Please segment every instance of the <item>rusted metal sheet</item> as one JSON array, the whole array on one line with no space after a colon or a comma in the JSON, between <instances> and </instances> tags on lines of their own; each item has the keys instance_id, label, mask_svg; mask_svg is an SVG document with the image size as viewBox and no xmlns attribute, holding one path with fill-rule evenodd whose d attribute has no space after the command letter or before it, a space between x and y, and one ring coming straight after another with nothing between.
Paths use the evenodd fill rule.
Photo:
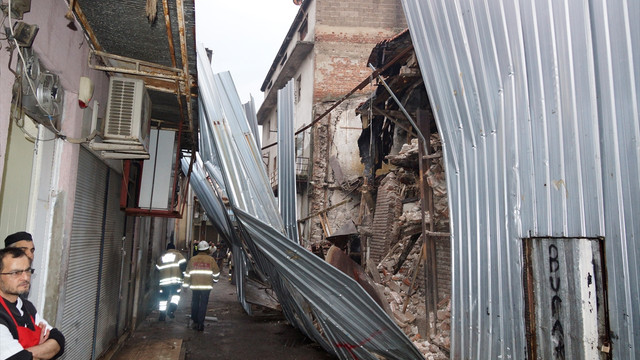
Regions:
<instances>
[{"instance_id":1,"label":"rusted metal sheet","mask_svg":"<svg viewBox=\"0 0 640 360\"><path fill-rule=\"evenodd\" d=\"M347 255L344 250L335 245L332 245L327 252L325 259L326 262L338 269L355 280L374 300L380 307L384 309L386 304L386 298L379 293L374 282L367 276L363 268Z\"/></svg>"}]
</instances>

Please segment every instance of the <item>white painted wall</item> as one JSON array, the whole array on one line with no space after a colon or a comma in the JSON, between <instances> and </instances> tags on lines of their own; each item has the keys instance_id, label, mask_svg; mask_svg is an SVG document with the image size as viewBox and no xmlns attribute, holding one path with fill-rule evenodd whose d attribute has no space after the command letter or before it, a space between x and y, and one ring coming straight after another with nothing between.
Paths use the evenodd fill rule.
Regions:
<instances>
[{"instance_id":1,"label":"white painted wall","mask_svg":"<svg viewBox=\"0 0 640 360\"><path fill-rule=\"evenodd\" d=\"M360 117L356 115L355 110L358 105L366 100L366 97L352 97L332 112L332 118L338 118L336 119L332 145L330 151L330 156L335 156L338 160L343 174L346 179L352 176L361 176L365 167L361 162L358 145L358 139L362 131L362 123Z\"/></svg>"}]
</instances>

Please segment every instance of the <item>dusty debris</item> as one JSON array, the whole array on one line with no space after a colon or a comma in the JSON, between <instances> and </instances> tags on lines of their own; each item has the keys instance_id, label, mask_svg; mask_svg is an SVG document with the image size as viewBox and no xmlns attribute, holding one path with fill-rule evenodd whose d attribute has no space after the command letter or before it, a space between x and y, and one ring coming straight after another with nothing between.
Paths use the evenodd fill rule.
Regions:
<instances>
[{"instance_id":1,"label":"dusty debris","mask_svg":"<svg viewBox=\"0 0 640 360\"><path fill-rule=\"evenodd\" d=\"M418 167L418 141L414 138L410 144L404 144L398 154L386 157L390 162L398 167L389 174L403 187L400 196L402 203L402 214L394 220L394 227L398 229L400 239L396 244L390 244L389 250L377 264L386 299L398 325L427 359L448 359L450 346L451 314L451 303L449 294L439 294L441 298L437 312L435 333L429 337L425 299L424 264L417 265L421 261L422 235L422 221L428 224L433 220L435 230L447 232L449 227L449 216L447 198L446 179L441 155L442 147L438 134L434 133L430 138L432 150L430 167L425 173L425 180L433 190L434 202L434 215L422 210L420 198L420 179ZM413 276L416 271L418 276L411 289Z\"/></svg>"},{"instance_id":2,"label":"dusty debris","mask_svg":"<svg viewBox=\"0 0 640 360\"><path fill-rule=\"evenodd\" d=\"M409 226L417 222L420 223L420 215L419 210L420 204L419 195L419 174L417 174L418 164L418 139L412 139L410 144L404 144L398 154L386 156L389 162L399 167L394 175L405 187L406 198L416 198L415 204L418 208L411 211L405 211L401 220L409 220L409 222L400 226ZM446 183L442 154L442 144L438 134L435 133L430 136L430 141L433 152L430 156L431 160L431 165L425 174L426 180L429 186L433 189L434 205L434 221L435 229L439 231L447 231L449 224L449 214ZM432 220L426 219L427 224ZM430 215L426 212L425 216Z\"/></svg>"},{"instance_id":3,"label":"dusty debris","mask_svg":"<svg viewBox=\"0 0 640 360\"><path fill-rule=\"evenodd\" d=\"M442 146L437 132L430 137L433 152L430 156L430 166L422 177L433 190L434 205L432 214L428 211L424 211L421 203L418 142L416 138L409 144L404 144L397 154L387 156L387 160L397 167L378 179L374 212L363 217L354 235L367 239L366 244L368 257L365 269L372 277L363 276L363 269L349 258L346 243L333 239L334 246L324 250L326 260L358 281L374 298L378 294L385 310L427 359L449 359L451 320L450 292L446 291L447 287L439 287L438 294L440 301L435 319L435 334L429 335L426 304L424 272L425 266L421 257L423 242L423 221L427 224L433 223L431 234L436 232L447 233L449 229L449 216L447 198L446 179L441 155ZM375 279L376 283L361 282L365 278L369 281ZM441 253L446 253L446 247ZM450 261L446 258L443 263Z\"/></svg>"},{"instance_id":4,"label":"dusty debris","mask_svg":"<svg viewBox=\"0 0 640 360\"><path fill-rule=\"evenodd\" d=\"M410 242L409 237L405 237L387 255L378 265L379 274L385 287L384 294L397 324L412 341L425 357L425 359L448 359L448 352L450 347L451 311L450 297L445 299L438 305L435 336L427 336L426 320L427 316L425 302L424 286L417 281L409 292L408 280L411 276L416 263L420 259L421 239L414 245L404 264L398 273L393 276L393 269L405 247ZM406 302L406 311L402 311ZM410 294L408 300L406 294ZM423 270L421 266L419 271Z\"/></svg>"}]
</instances>

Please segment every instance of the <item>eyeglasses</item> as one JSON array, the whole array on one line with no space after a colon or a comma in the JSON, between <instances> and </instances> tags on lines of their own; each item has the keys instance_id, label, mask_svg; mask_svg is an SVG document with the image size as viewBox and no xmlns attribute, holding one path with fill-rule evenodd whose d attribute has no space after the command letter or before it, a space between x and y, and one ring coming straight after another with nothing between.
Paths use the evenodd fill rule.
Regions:
<instances>
[{"instance_id":1,"label":"eyeglasses","mask_svg":"<svg viewBox=\"0 0 640 360\"><path fill-rule=\"evenodd\" d=\"M0 275L7 275L13 277L19 277L24 273L28 274L29 276L33 274L35 271L36 270L32 268L28 268L24 270L17 270L5 273L0 273Z\"/></svg>"}]
</instances>

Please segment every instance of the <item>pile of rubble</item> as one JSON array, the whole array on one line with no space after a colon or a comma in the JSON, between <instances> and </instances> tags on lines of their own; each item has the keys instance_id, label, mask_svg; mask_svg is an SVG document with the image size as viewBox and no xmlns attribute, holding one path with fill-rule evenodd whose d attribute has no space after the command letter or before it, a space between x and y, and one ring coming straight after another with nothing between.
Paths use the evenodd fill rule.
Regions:
<instances>
[{"instance_id":1,"label":"pile of rubble","mask_svg":"<svg viewBox=\"0 0 640 360\"><path fill-rule=\"evenodd\" d=\"M381 283L384 287L384 295L389 304L389 310L398 325L413 342L425 357L425 359L437 360L449 358L451 319L451 309L450 298L445 299L438 304L435 336L428 338L426 306L425 301L423 273L424 269L424 264L416 268L416 264L420 261L421 247L421 239L414 244L410 241L410 237L407 237L395 245L377 267L381 278ZM413 244L413 248L400 269L394 274L394 269L403 251L408 244ZM408 292L414 278L413 286L410 292ZM419 276L414 276L417 270Z\"/></svg>"},{"instance_id":2,"label":"pile of rubble","mask_svg":"<svg viewBox=\"0 0 640 360\"><path fill-rule=\"evenodd\" d=\"M424 269L425 263L421 260L423 240L421 236L423 216L419 197L418 142L415 138L410 144L405 144L397 155L387 157L391 163L399 167L394 173L403 186L402 195L405 199L402 214L398 220L400 238L398 242L391 245L390 250L377 266L380 277L380 283L384 288L384 295L389 304L388 310L399 326L428 360L449 359L451 319L451 304L450 297L445 295L438 305L436 320L435 334L429 337L425 300ZM432 160L430 167L426 173L426 181L433 190L434 206L434 215L425 210L424 217L425 224L433 221L437 231L449 231L449 218L445 176L441 156L435 155ZM430 141L435 154L442 154L442 146L438 134L432 134ZM405 251L409 247L408 256Z\"/></svg>"}]
</instances>

